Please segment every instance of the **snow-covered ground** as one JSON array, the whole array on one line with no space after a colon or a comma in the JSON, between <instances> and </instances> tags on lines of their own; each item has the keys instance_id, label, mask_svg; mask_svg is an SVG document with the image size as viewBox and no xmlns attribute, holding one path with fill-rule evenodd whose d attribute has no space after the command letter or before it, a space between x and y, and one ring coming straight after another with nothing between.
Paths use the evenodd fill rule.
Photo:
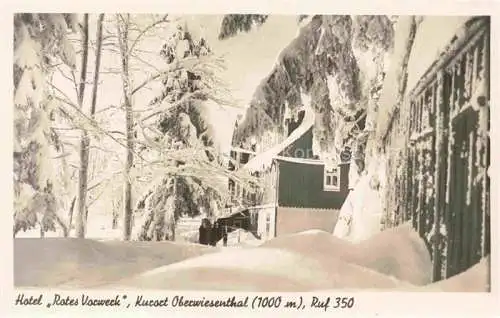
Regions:
<instances>
[{"instance_id":1,"label":"snow-covered ground","mask_svg":"<svg viewBox=\"0 0 500 318\"><path fill-rule=\"evenodd\" d=\"M78 239L48 238L42 239L20 238L14 240L14 286L23 287L92 288L107 284L117 280L165 265L210 252L215 252L216 248L196 244L165 242L142 242L100 241L85 239Z\"/></svg>"},{"instance_id":2,"label":"snow-covered ground","mask_svg":"<svg viewBox=\"0 0 500 318\"><path fill-rule=\"evenodd\" d=\"M86 232L86 238L97 240L117 240L121 239L122 235L122 228L120 224L114 229L111 227L112 222L112 218L111 213L108 214L102 213L91 215L88 220ZM40 238L40 232L39 227L38 227L25 231L21 231L16 234L16 238ZM57 231L53 232L51 231L43 233L46 238L58 238L63 237L62 231L58 226ZM72 229L70 237L74 235L74 229ZM134 230L138 230L135 227Z\"/></svg>"},{"instance_id":3,"label":"snow-covered ground","mask_svg":"<svg viewBox=\"0 0 500 318\"><path fill-rule=\"evenodd\" d=\"M306 291L344 289L351 290L397 290L420 291L434 290L453 291L489 291L489 259L484 260L469 271L443 282L431 284L431 263L424 245L416 233L407 224L397 228L379 233L367 240L357 243L351 243L335 237L329 233L317 230L279 237L265 242L258 247L241 245L215 248L190 243L170 242L133 242L81 240L75 239L14 239L15 286L32 287L55 287L72 288L77 287L140 288L180 290L288 291Z\"/></svg>"}]
</instances>

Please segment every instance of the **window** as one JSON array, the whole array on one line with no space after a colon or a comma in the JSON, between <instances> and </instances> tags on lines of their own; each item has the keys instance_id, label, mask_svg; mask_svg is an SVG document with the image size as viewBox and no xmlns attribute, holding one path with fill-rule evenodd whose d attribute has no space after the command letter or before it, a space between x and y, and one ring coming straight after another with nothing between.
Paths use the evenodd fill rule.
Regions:
<instances>
[{"instance_id":1,"label":"window","mask_svg":"<svg viewBox=\"0 0 500 318\"><path fill-rule=\"evenodd\" d=\"M324 190L329 191L338 191L340 188L340 169L337 167L326 167L325 165L324 182Z\"/></svg>"}]
</instances>

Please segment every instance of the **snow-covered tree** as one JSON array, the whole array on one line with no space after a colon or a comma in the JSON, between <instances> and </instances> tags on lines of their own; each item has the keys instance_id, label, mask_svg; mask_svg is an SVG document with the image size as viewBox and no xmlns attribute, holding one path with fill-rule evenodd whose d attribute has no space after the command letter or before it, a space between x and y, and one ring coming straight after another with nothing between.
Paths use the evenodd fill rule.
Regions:
<instances>
[{"instance_id":1,"label":"snow-covered tree","mask_svg":"<svg viewBox=\"0 0 500 318\"><path fill-rule=\"evenodd\" d=\"M41 235L48 230L55 230L55 222L62 228L64 235L68 234L67 224L58 214L60 204L58 193L65 184L66 177L54 165L53 157L65 160L58 132L51 125L57 111L58 105L48 92L46 82L53 72L56 65L62 63L74 68L76 63L75 52L67 36L69 30L78 31L79 27L75 14L34 14L24 13L14 15L14 181L14 237L19 230L26 230L39 226Z\"/></svg>"},{"instance_id":2,"label":"snow-covered tree","mask_svg":"<svg viewBox=\"0 0 500 318\"><path fill-rule=\"evenodd\" d=\"M268 18L268 15L246 14L232 14L224 16L220 30L219 35L219 39L222 40L233 36L240 32L247 32L265 23Z\"/></svg>"},{"instance_id":3,"label":"snow-covered tree","mask_svg":"<svg viewBox=\"0 0 500 318\"><path fill-rule=\"evenodd\" d=\"M362 150L367 139L365 128L368 110L377 98L384 76L385 55L392 46L394 33L391 18L386 16L364 16L316 15L312 16L299 16L301 27L297 37L281 53L275 66L256 89L244 120L235 131L234 144L246 144L248 139L256 136L260 138L282 124L287 108L293 109L300 105L300 89L312 96L311 105L316 112L316 122L314 126L314 149L321 149L321 157L337 158L346 146L350 146L357 156L363 157ZM237 32L248 30L242 25L229 35L235 37Z\"/></svg>"},{"instance_id":4,"label":"snow-covered tree","mask_svg":"<svg viewBox=\"0 0 500 318\"><path fill-rule=\"evenodd\" d=\"M203 212L212 216L223 203L225 182L217 180L230 174L222 164L222 159L214 146L211 127L206 121L206 107L217 107L210 103L214 102L220 107L230 104L231 100L223 82L216 75L223 67L223 60L214 55L204 38L195 38L184 25L179 24L171 36L163 45L160 53L167 65L172 65L184 61L193 61L194 67L173 68L171 72L166 72L161 78L163 86L160 93L149 103L152 110L159 107L163 111L146 116L147 120L142 121L143 137L171 152L170 158L163 157L164 164L170 167L170 174L167 169L139 199L136 205L138 212L144 212L144 218L138 239L147 240L173 239L175 235L175 222L181 215L196 216ZM157 152L152 157L161 158L162 154L157 147L149 148L143 145L141 150ZM178 152L177 159L172 155L172 151Z\"/></svg>"}]
</instances>

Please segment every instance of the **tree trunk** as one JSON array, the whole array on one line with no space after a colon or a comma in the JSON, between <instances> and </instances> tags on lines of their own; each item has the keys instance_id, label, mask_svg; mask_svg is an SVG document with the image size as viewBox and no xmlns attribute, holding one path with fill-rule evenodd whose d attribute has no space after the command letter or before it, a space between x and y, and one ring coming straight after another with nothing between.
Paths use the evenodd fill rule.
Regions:
<instances>
[{"instance_id":1,"label":"tree trunk","mask_svg":"<svg viewBox=\"0 0 500 318\"><path fill-rule=\"evenodd\" d=\"M76 236L80 238L84 238L87 221L88 209L86 202L86 197L88 190L88 175L89 151L90 141L87 132L83 129L82 134L80 153L79 186L79 197ZM95 116L97 97L97 93L100 70L100 66L102 46L102 34L104 14L100 14L97 23L96 46L96 51L94 75L94 80L92 92L92 99L90 113L92 120ZM84 89L85 87L88 53L88 46L89 42L88 35L88 14L85 14L83 43L82 71L78 100L81 109L83 106Z\"/></svg>"},{"instance_id":2,"label":"tree trunk","mask_svg":"<svg viewBox=\"0 0 500 318\"><path fill-rule=\"evenodd\" d=\"M117 213L117 209L118 209L114 202L113 201L112 207L113 211L112 212L112 229L117 229L118 223L119 213Z\"/></svg>"},{"instance_id":3,"label":"tree trunk","mask_svg":"<svg viewBox=\"0 0 500 318\"><path fill-rule=\"evenodd\" d=\"M69 232L71 232L73 216L74 212L74 208L76 201L76 195L72 200L70 206L68 214L68 220L69 218L68 225Z\"/></svg>"},{"instance_id":4,"label":"tree trunk","mask_svg":"<svg viewBox=\"0 0 500 318\"><path fill-rule=\"evenodd\" d=\"M58 214L54 212L54 217L57 223L58 223L61 228L63 232L63 237L66 238L69 236L69 232L70 230L66 225L62 219L60 218Z\"/></svg>"},{"instance_id":5,"label":"tree trunk","mask_svg":"<svg viewBox=\"0 0 500 318\"><path fill-rule=\"evenodd\" d=\"M85 221L84 223L87 190L88 150L88 135L86 131L82 129L82 135L80 145L80 163L79 172L78 195L78 206L76 222L76 236L79 238L85 238ZM87 70L88 51L89 41L88 30L89 32L89 14L84 14L84 20L82 28L82 60L81 73L78 94L78 103L80 108L83 109L83 103L86 80Z\"/></svg>"},{"instance_id":6,"label":"tree trunk","mask_svg":"<svg viewBox=\"0 0 500 318\"><path fill-rule=\"evenodd\" d=\"M121 57L121 64L122 68L121 72L125 110L126 114L126 125L127 153L124 171L125 178L124 182L123 211L124 215L123 228L123 240L130 240L132 225L132 186L130 178L130 174L133 164L133 149L134 145L133 140L134 136L133 127L132 102L131 85L129 73L129 62L128 31L130 20L130 14L123 15L117 15L118 31L118 35Z\"/></svg>"},{"instance_id":7,"label":"tree trunk","mask_svg":"<svg viewBox=\"0 0 500 318\"><path fill-rule=\"evenodd\" d=\"M92 94L91 111L91 115L93 118L96 110L97 94L99 77L100 73L100 69L102 50L102 42L103 26L104 14L100 13L98 19L97 25L96 46L95 69L94 74L94 78Z\"/></svg>"}]
</instances>

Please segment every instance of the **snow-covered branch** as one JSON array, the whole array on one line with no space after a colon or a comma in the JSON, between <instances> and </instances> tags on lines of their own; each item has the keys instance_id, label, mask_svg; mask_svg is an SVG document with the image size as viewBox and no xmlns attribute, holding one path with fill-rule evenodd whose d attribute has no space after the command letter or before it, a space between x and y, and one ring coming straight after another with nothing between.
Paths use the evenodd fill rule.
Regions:
<instances>
[{"instance_id":1,"label":"snow-covered branch","mask_svg":"<svg viewBox=\"0 0 500 318\"><path fill-rule=\"evenodd\" d=\"M150 31L162 24L170 22L168 19L169 14L166 14L158 20L151 24L147 26L147 27L140 31L139 35L137 35L133 42L130 46L128 54L133 53L136 46L145 35Z\"/></svg>"}]
</instances>

